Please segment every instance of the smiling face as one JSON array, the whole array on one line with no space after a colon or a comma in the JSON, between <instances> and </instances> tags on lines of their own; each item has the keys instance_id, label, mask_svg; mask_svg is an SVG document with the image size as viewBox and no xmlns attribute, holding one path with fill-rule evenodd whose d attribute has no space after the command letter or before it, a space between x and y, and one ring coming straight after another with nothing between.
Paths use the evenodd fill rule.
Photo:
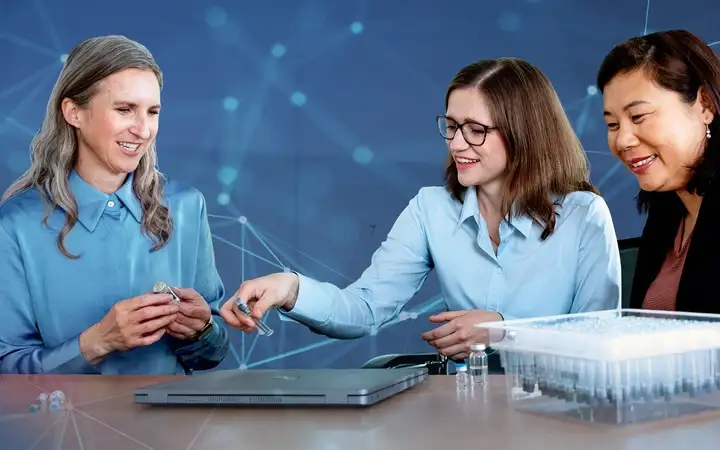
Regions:
<instances>
[{"instance_id":1,"label":"smiling face","mask_svg":"<svg viewBox=\"0 0 720 450\"><path fill-rule=\"evenodd\" d=\"M636 175L641 188L646 191L676 191L684 189L691 174L688 168L697 162L705 147L706 125L712 121L713 115L711 110L703 106L699 94L695 103L687 104L676 92L662 88L651 80L641 69L617 75L605 85L603 94L604 114L608 129L608 143L611 151L624 165Z\"/></svg>"},{"instance_id":2,"label":"smiling face","mask_svg":"<svg viewBox=\"0 0 720 450\"><path fill-rule=\"evenodd\" d=\"M118 187L129 173L135 171L142 157L152 145L156 137L159 123L158 118L160 107L160 86L156 74L150 70L128 69L109 76L100 82L97 91L86 108L80 108L67 98L63 103L63 111L66 121L75 128L78 140L78 151L76 169L85 180L104 190L100 185Z\"/></svg>"},{"instance_id":3,"label":"smiling face","mask_svg":"<svg viewBox=\"0 0 720 450\"><path fill-rule=\"evenodd\" d=\"M449 96L446 114L447 122L447 133L454 133L454 137L448 141L448 148L457 168L459 184L466 187L475 186L491 187L490 185L502 186L507 166L507 150L504 142L497 129L488 129L484 142L482 142L483 126L493 127L489 106L477 88L456 88ZM481 145L472 145L468 140L475 143L482 143ZM459 130L461 124L467 124L462 126L463 132Z\"/></svg>"}]
</instances>

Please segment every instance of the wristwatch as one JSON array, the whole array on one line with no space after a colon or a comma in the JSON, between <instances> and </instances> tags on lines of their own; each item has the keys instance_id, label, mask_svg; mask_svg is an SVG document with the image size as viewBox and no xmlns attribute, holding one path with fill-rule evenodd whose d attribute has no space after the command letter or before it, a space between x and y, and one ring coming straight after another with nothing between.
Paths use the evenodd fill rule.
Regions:
<instances>
[{"instance_id":1,"label":"wristwatch","mask_svg":"<svg viewBox=\"0 0 720 450\"><path fill-rule=\"evenodd\" d=\"M199 331L193 336L192 337L193 340L200 340L209 334L212 330L214 326L214 321L212 315L211 316L208 322L203 329Z\"/></svg>"}]
</instances>

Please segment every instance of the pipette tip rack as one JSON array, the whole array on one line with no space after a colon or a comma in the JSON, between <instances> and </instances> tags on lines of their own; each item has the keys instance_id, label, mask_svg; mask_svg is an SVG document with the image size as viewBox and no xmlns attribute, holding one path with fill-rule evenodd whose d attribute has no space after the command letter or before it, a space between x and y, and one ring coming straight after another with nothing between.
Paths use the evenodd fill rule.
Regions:
<instances>
[{"instance_id":1,"label":"pipette tip rack","mask_svg":"<svg viewBox=\"0 0 720 450\"><path fill-rule=\"evenodd\" d=\"M509 401L516 408L527 411L621 425L677 416L720 408L720 315L625 309L480 324L476 325L486 331L489 345L499 351L506 377Z\"/></svg>"}]
</instances>

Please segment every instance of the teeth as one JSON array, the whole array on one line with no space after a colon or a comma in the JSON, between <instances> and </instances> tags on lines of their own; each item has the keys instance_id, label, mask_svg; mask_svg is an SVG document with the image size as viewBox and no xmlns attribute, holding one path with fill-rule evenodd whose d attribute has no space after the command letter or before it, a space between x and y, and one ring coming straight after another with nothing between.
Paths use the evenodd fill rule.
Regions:
<instances>
[{"instance_id":1,"label":"teeth","mask_svg":"<svg viewBox=\"0 0 720 450\"><path fill-rule=\"evenodd\" d=\"M469 164L479 162L479 160L464 158L457 157L456 160L458 162L462 164Z\"/></svg>"},{"instance_id":2,"label":"teeth","mask_svg":"<svg viewBox=\"0 0 720 450\"><path fill-rule=\"evenodd\" d=\"M631 167L635 168L643 166L648 164L653 161L657 158L657 155L651 155L651 156L635 163L631 163Z\"/></svg>"},{"instance_id":3,"label":"teeth","mask_svg":"<svg viewBox=\"0 0 720 450\"><path fill-rule=\"evenodd\" d=\"M131 151L136 151L139 147L140 144L137 144L125 142L119 142L119 145L124 148Z\"/></svg>"}]
</instances>

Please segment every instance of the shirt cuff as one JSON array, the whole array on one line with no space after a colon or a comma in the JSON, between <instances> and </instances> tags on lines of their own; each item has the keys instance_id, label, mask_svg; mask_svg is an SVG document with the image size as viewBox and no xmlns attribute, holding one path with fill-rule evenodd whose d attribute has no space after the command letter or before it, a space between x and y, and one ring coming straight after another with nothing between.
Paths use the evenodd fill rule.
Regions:
<instances>
[{"instance_id":1,"label":"shirt cuff","mask_svg":"<svg viewBox=\"0 0 720 450\"><path fill-rule=\"evenodd\" d=\"M333 302L332 296L327 293L323 288L323 283L314 280L304 276L302 274L296 273L299 279L299 286L298 295L293 309L289 311L279 309L281 320L288 321L298 321L312 327L321 327L328 323L330 319Z\"/></svg>"},{"instance_id":2,"label":"shirt cuff","mask_svg":"<svg viewBox=\"0 0 720 450\"><path fill-rule=\"evenodd\" d=\"M78 374L99 374L100 372L97 367L92 365L82 354L80 348L80 336L66 342L59 347L52 350L46 357L44 361L44 367L50 368L47 373Z\"/></svg>"}]
</instances>

